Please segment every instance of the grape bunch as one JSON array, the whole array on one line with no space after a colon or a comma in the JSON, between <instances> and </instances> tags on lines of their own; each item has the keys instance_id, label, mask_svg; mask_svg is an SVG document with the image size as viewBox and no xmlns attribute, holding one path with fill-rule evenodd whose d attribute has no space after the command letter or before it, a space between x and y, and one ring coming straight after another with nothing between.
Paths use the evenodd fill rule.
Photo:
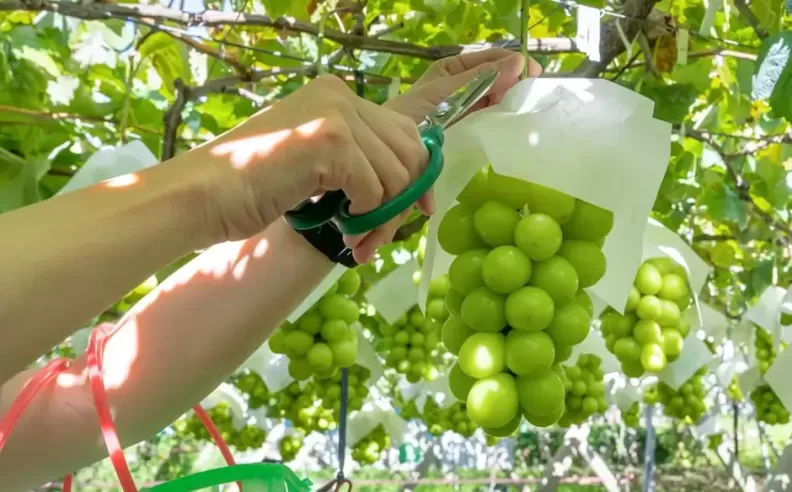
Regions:
<instances>
[{"instance_id":1,"label":"grape bunch","mask_svg":"<svg viewBox=\"0 0 792 492\"><path fill-rule=\"evenodd\" d=\"M638 401L634 401L626 410L622 412L622 420L627 427L634 428L638 428L640 421L640 405Z\"/></svg>"},{"instance_id":2,"label":"grape bunch","mask_svg":"<svg viewBox=\"0 0 792 492\"><path fill-rule=\"evenodd\" d=\"M735 375L732 379L726 391L727 397L733 401L738 402L743 401L744 397L738 383L737 377Z\"/></svg>"},{"instance_id":3,"label":"grape bunch","mask_svg":"<svg viewBox=\"0 0 792 492\"><path fill-rule=\"evenodd\" d=\"M275 354L285 354L289 359L288 373L296 380L305 381L315 374L321 378L334 374L339 367L348 367L355 363L358 350L357 334L350 326L359 320L361 307L351 298L361 287L361 278L355 270L347 270L318 302L294 323L285 322L270 336L269 347Z\"/></svg>"},{"instance_id":4,"label":"grape bunch","mask_svg":"<svg viewBox=\"0 0 792 492\"><path fill-rule=\"evenodd\" d=\"M360 464L371 465L379 461L382 453L391 447L391 438L382 425L378 425L352 447L351 454L352 458Z\"/></svg>"},{"instance_id":5,"label":"grape bunch","mask_svg":"<svg viewBox=\"0 0 792 492\"><path fill-rule=\"evenodd\" d=\"M576 364L572 366L563 366L564 372L563 380L566 392L565 405L565 410L558 423L562 427L581 424L594 414L605 412L609 406L605 396L604 374L601 368L601 359L593 354L581 354Z\"/></svg>"},{"instance_id":6,"label":"grape bunch","mask_svg":"<svg viewBox=\"0 0 792 492\"><path fill-rule=\"evenodd\" d=\"M756 327L755 332L755 337L754 341L755 353L758 363L760 372L763 376L772 365L775 361L777 354L772 335L763 329ZM786 344L781 342L779 347L781 352L786 348Z\"/></svg>"},{"instance_id":7,"label":"grape bunch","mask_svg":"<svg viewBox=\"0 0 792 492\"><path fill-rule=\"evenodd\" d=\"M306 435L313 431L321 432L334 429L336 425L336 419L332 410L320 406L315 384L311 382L302 389L296 380L280 391L276 392L270 392L259 375L253 371L232 376L231 381L243 394L247 400L249 408L254 409L265 407L267 417L277 419L288 419L295 427Z\"/></svg>"},{"instance_id":8,"label":"grape bunch","mask_svg":"<svg viewBox=\"0 0 792 492\"><path fill-rule=\"evenodd\" d=\"M450 285L447 276L441 276L430 282L426 316L421 311L417 304L392 325L382 322L377 324L378 337L376 347L378 351L385 354L385 365L391 367L401 374L405 374L408 382L415 383L421 380L434 380L439 372L435 363L440 345L442 323L448 316L445 306L444 299Z\"/></svg>"},{"instance_id":9,"label":"grape bunch","mask_svg":"<svg viewBox=\"0 0 792 492\"><path fill-rule=\"evenodd\" d=\"M457 402L446 408L441 408L433 398L427 398L422 415L423 421L432 435L437 436L449 431L454 432L466 438L471 437L475 431L477 426L469 417L464 404L465 403Z\"/></svg>"},{"instance_id":10,"label":"grape bunch","mask_svg":"<svg viewBox=\"0 0 792 492\"><path fill-rule=\"evenodd\" d=\"M788 424L790 417L789 411L783 405L777 395L769 385L762 385L753 389L750 396L756 410L756 416L759 421L764 422L770 425L781 424Z\"/></svg>"},{"instance_id":11,"label":"grape bunch","mask_svg":"<svg viewBox=\"0 0 792 492\"><path fill-rule=\"evenodd\" d=\"M260 448L266 440L267 433L258 426L249 424L240 429L236 429L233 424L233 417L230 407L225 402L221 402L212 408L206 410L212 421L226 442L240 451ZM181 435L190 435L198 439L209 442L214 441L197 415L193 414L174 423L174 429Z\"/></svg>"},{"instance_id":12,"label":"grape bunch","mask_svg":"<svg viewBox=\"0 0 792 492\"><path fill-rule=\"evenodd\" d=\"M294 460L301 449L303 445L303 436L299 433L285 435L279 442L279 451L283 462L289 462Z\"/></svg>"},{"instance_id":13,"label":"grape bunch","mask_svg":"<svg viewBox=\"0 0 792 492\"><path fill-rule=\"evenodd\" d=\"M667 363L676 360L683 349L684 341L690 331L690 323L685 313L692 301L684 268L669 258L656 258L645 261L640 267L626 304L625 315L621 314L609 307L601 315L601 328L607 347L621 363L622 371L629 377L641 377L645 372L658 373L666 367Z\"/></svg>"},{"instance_id":14,"label":"grape bunch","mask_svg":"<svg viewBox=\"0 0 792 492\"><path fill-rule=\"evenodd\" d=\"M317 378L308 385L313 390L316 397L321 399L321 406L326 409L332 410L335 418L338 419L340 415L341 399L341 372L339 371L329 377L323 378ZM356 364L348 368L348 376L347 411L350 412L361 409L365 400L369 393L369 388L365 382L370 378L371 374L369 369L360 365Z\"/></svg>"},{"instance_id":15,"label":"grape bunch","mask_svg":"<svg viewBox=\"0 0 792 492\"><path fill-rule=\"evenodd\" d=\"M459 358L452 372L452 392L464 402L471 419L488 433L497 435L518 428L523 413L529 421L552 425L563 415L565 394L562 369L553 365L568 359L574 345L581 343L588 335L594 307L584 289L597 283L605 275L606 263L601 247L613 224L613 213L542 185L496 174L491 168L480 171L459 195L457 204L445 213L438 228L438 241L444 250L455 257L449 268L450 287L445 300L450 315L442 328L442 340L447 350Z\"/></svg>"},{"instance_id":16,"label":"grape bunch","mask_svg":"<svg viewBox=\"0 0 792 492\"><path fill-rule=\"evenodd\" d=\"M691 424L697 422L706 411L707 407L704 399L706 391L701 377L706 373L706 368L702 368L677 390L663 382L659 382L655 387L651 388L644 393L644 402L648 404L662 403L665 415Z\"/></svg>"}]
</instances>

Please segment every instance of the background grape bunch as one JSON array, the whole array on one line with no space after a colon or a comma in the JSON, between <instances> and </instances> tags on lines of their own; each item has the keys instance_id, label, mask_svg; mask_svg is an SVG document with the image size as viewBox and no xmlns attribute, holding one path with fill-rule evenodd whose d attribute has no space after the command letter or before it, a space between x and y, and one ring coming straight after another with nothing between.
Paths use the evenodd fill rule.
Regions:
<instances>
[{"instance_id":1,"label":"background grape bunch","mask_svg":"<svg viewBox=\"0 0 792 492\"><path fill-rule=\"evenodd\" d=\"M288 434L281 438L278 445L281 458L283 462L289 462L294 460L301 449L304 441L302 433L294 433L292 434Z\"/></svg>"},{"instance_id":2,"label":"background grape bunch","mask_svg":"<svg viewBox=\"0 0 792 492\"><path fill-rule=\"evenodd\" d=\"M772 425L789 423L790 416L789 412L783 405L777 395L769 385L761 385L752 390L750 397L755 407L757 420Z\"/></svg>"},{"instance_id":3,"label":"background grape bunch","mask_svg":"<svg viewBox=\"0 0 792 492\"><path fill-rule=\"evenodd\" d=\"M638 401L634 401L625 411L621 412L622 420L627 427L632 428L638 428L640 424L640 404Z\"/></svg>"},{"instance_id":4,"label":"background grape bunch","mask_svg":"<svg viewBox=\"0 0 792 492\"><path fill-rule=\"evenodd\" d=\"M369 465L376 463L380 458L382 453L391 447L391 438L382 425L378 425L352 447L351 453L351 457L360 464Z\"/></svg>"},{"instance_id":5,"label":"background grape bunch","mask_svg":"<svg viewBox=\"0 0 792 492\"><path fill-rule=\"evenodd\" d=\"M261 428L250 423L240 429L234 428L232 412L227 403L221 402L212 408L206 410L226 443L240 451L261 448L267 437L267 433ZM188 417L179 420L174 423L174 428L177 432L186 434L208 442L213 440L204 425L196 415L192 414Z\"/></svg>"},{"instance_id":6,"label":"background grape bunch","mask_svg":"<svg viewBox=\"0 0 792 492\"><path fill-rule=\"evenodd\" d=\"M493 436L508 434L518 427L523 415L530 421L547 426L559 420L564 412L565 389L563 380L564 370L556 364L568 358L574 345L581 343L588 336L593 306L584 289L597 283L605 275L606 259L600 248L614 223L611 212L547 187L515 178L496 174L491 168L485 168L475 175L458 197L458 203L446 212L438 227L438 243L448 253L455 256L449 268L450 287L445 300L450 315L443 327L442 339L447 350L459 358L449 376L453 395L464 402L472 421Z\"/></svg>"},{"instance_id":7,"label":"background grape bunch","mask_svg":"<svg viewBox=\"0 0 792 492\"><path fill-rule=\"evenodd\" d=\"M705 401L706 391L702 378L706 373L706 368L702 367L677 390L663 382L659 382L644 393L644 402L648 404L662 403L665 415L690 424L697 422L708 409Z\"/></svg>"},{"instance_id":8,"label":"background grape bunch","mask_svg":"<svg viewBox=\"0 0 792 492\"><path fill-rule=\"evenodd\" d=\"M758 366L761 374L764 375L767 371L774 363L777 355L777 351L773 339L772 335L760 327L756 326L755 331L754 343L755 355L758 362ZM786 349L786 343L782 342L779 345L780 352Z\"/></svg>"},{"instance_id":9,"label":"background grape bunch","mask_svg":"<svg viewBox=\"0 0 792 492\"><path fill-rule=\"evenodd\" d=\"M658 373L666 367L667 363L676 360L683 349L684 341L690 331L690 322L686 312L692 301L684 268L669 258L654 258L644 262L638 270L634 284L629 295L623 315L611 308L606 308L601 317L601 329L607 347L621 363L624 374L633 378L641 377L645 372Z\"/></svg>"},{"instance_id":10,"label":"background grape bunch","mask_svg":"<svg viewBox=\"0 0 792 492\"><path fill-rule=\"evenodd\" d=\"M574 366L563 366L564 372L563 381L566 389L565 410L558 424L562 427L568 427L574 424L581 424L594 414L603 413L608 409L609 405L605 395L604 373L601 368L601 359L594 354L581 354Z\"/></svg>"},{"instance_id":11,"label":"background grape bunch","mask_svg":"<svg viewBox=\"0 0 792 492\"><path fill-rule=\"evenodd\" d=\"M269 346L273 353L286 355L289 359L288 373L296 380L305 381L315 374L321 377L333 375L339 368L348 367L355 363L358 351L357 333L350 327L360 319L360 307L353 297L361 287L361 278L355 270L347 270L331 287L318 302L300 317L295 323L285 322L272 335L269 340Z\"/></svg>"},{"instance_id":12,"label":"background grape bunch","mask_svg":"<svg viewBox=\"0 0 792 492\"><path fill-rule=\"evenodd\" d=\"M472 437L477 427L477 426L469 417L463 402L456 402L445 408L441 408L433 398L427 398L422 415L421 416L431 435L438 436L446 432L454 432L466 438Z\"/></svg>"},{"instance_id":13,"label":"background grape bunch","mask_svg":"<svg viewBox=\"0 0 792 492\"><path fill-rule=\"evenodd\" d=\"M442 345L440 344L442 323L448 316L444 300L446 294L450 287L449 279L444 275L433 280L430 284L426 316L416 304L392 325L381 320L377 323L368 323L369 326L376 325L375 333L377 334L375 347L378 352L384 355L385 365L406 376L408 382L415 383L421 380L434 380L440 373L438 366L442 367Z\"/></svg>"}]
</instances>

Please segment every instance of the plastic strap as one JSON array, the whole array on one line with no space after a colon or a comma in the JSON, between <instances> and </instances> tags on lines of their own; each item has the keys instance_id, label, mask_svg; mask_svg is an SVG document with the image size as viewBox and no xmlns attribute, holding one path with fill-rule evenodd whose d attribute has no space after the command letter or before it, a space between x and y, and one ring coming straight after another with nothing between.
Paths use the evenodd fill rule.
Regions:
<instances>
[{"instance_id":1,"label":"plastic strap","mask_svg":"<svg viewBox=\"0 0 792 492\"><path fill-rule=\"evenodd\" d=\"M128 467L112 416L110 412L102 374L104 347L107 336L98 329L94 329L90 336L87 354L90 384L104 441L110 458L124 492L138 492ZM215 442L228 465L232 466L236 464L232 454L227 444L207 413L200 405L195 405L193 409ZM241 492L242 485L238 484Z\"/></svg>"},{"instance_id":2,"label":"plastic strap","mask_svg":"<svg viewBox=\"0 0 792 492\"><path fill-rule=\"evenodd\" d=\"M27 381L7 412L0 421L0 451L2 450L12 432L27 409L36 397L40 395L48 384L55 380L58 375L69 366L69 361L65 359L54 359L34 375ZM68 475L64 477L62 490L65 492L71 492L72 488L72 476Z\"/></svg>"}]
</instances>

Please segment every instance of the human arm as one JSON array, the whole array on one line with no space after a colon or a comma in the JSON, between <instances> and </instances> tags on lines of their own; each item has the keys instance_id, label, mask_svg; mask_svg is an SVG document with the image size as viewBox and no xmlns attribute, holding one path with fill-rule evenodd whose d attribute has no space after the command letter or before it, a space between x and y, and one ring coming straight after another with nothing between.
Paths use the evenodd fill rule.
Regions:
<instances>
[{"instance_id":1,"label":"human arm","mask_svg":"<svg viewBox=\"0 0 792 492\"><path fill-rule=\"evenodd\" d=\"M315 287L329 272L334 265L282 221L277 221L262 233L248 240L221 244L211 248L171 276L128 312L107 342L104 354L105 382L122 444L128 446L147 438L162 429L207 395L238 367L264 342L271 332ZM4 491L22 492L106 457L85 372L85 358L81 357L32 404L0 455L0 482ZM7 383L0 394L0 415L4 414L31 372L26 371Z\"/></svg>"},{"instance_id":2,"label":"human arm","mask_svg":"<svg viewBox=\"0 0 792 492\"><path fill-rule=\"evenodd\" d=\"M0 257L11 261L0 262L0 381L4 381L102 312L159 268L189 252L221 241L246 239L258 233L300 201L327 190L343 190L351 200L352 213L365 213L401 191L426 163L428 154L411 119L357 97L339 78L320 77L215 140L139 174L128 175L0 216Z\"/></svg>"},{"instance_id":3,"label":"human arm","mask_svg":"<svg viewBox=\"0 0 792 492\"><path fill-rule=\"evenodd\" d=\"M167 163L121 180L104 183L1 215L0 226L4 239L0 244L0 256L6 260L0 263L0 378L4 381L109 307L152 273L182 255L210 245L214 239L206 226L209 222L203 175L182 156ZM140 254L145 244L147 254Z\"/></svg>"},{"instance_id":4,"label":"human arm","mask_svg":"<svg viewBox=\"0 0 792 492\"><path fill-rule=\"evenodd\" d=\"M118 330L105 349L105 371L111 405L115 408L116 420L123 444L128 445L151 435L172 421L211 391L247 358L279 323L316 285L328 272L332 265L282 222L278 221L252 240L216 246L180 270L135 306L119 324ZM61 380L61 385L51 388L24 419L0 457L0 476L15 477L12 485L23 487L52 478L99 459L106 455L99 442L98 425L89 391L84 380L84 360L80 359ZM0 416L4 413L30 373L26 373L6 384L0 397ZM397 100L405 111L427 104L403 96ZM253 252L265 242L268 246L262 256L248 255L243 261L238 260L240 250ZM418 120L423 116L413 111L409 116ZM424 98L419 91L413 97Z\"/></svg>"}]
</instances>

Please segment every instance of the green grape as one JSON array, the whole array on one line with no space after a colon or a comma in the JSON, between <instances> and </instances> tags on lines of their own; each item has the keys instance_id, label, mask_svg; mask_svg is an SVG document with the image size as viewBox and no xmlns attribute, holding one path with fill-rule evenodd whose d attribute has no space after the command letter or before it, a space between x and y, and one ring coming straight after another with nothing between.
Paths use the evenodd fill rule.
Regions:
<instances>
[{"instance_id":1,"label":"green grape","mask_svg":"<svg viewBox=\"0 0 792 492\"><path fill-rule=\"evenodd\" d=\"M492 167L488 167L488 192L491 200L496 200L515 210L523 208L529 200L529 196L531 192L531 184L518 178L497 174Z\"/></svg>"},{"instance_id":2,"label":"green grape","mask_svg":"<svg viewBox=\"0 0 792 492\"><path fill-rule=\"evenodd\" d=\"M450 265L448 274L453 289L463 295L467 295L474 290L485 285L482 274L482 266L489 250L482 249L473 249L465 252L456 257Z\"/></svg>"},{"instance_id":3,"label":"green grape","mask_svg":"<svg viewBox=\"0 0 792 492\"><path fill-rule=\"evenodd\" d=\"M507 299L505 305L505 314L508 325L515 329L533 332L544 330L550 324L555 314L555 307L552 298L543 290L539 288L528 286L520 289L510 294Z\"/></svg>"},{"instance_id":4,"label":"green grape","mask_svg":"<svg viewBox=\"0 0 792 492\"><path fill-rule=\"evenodd\" d=\"M523 217L518 223L514 232L514 244L526 255L533 261L546 261L556 254L561 246L563 238L561 228L553 218L544 214L530 214Z\"/></svg>"},{"instance_id":5,"label":"green grape","mask_svg":"<svg viewBox=\"0 0 792 492\"><path fill-rule=\"evenodd\" d=\"M519 400L522 410L528 414L539 417L546 416L554 413L559 407L563 405L566 394L565 386L563 381L557 372L551 369L546 369L530 376L519 376L517 379L517 387Z\"/></svg>"},{"instance_id":6,"label":"green grape","mask_svg":"<svg viewBox=\"0 0 792 492\"><path fill-rule=\"evenodd\" d=\"M518 330L511 330L506 337L505 356L506 365L510 371L519 376L536 374L551 367L555 358L555 347L550 336L544 332L526 332Z\"/></svg>"},{"instance_id":7,"label":"green grape","mask_svg":"<svg viewBox=\"0 0 792 492\"><path fill-rule=\"evenodd\" d=\"M520 221L520 214L515 210L499 202L491 201L483 204L474 214L474 227L477 234L484 242L493 247L512 244L514 237L514 232L518 222Z\"/></svg>"},{"instance_id":8,"label":"green grape","mask_svg":"<svg viewBox=\"0 0 792 492\"><path fill-rule=\"evenodd\" d=\"M555 316L545 331L557 345L576 345L580 343L588 336L589 332L591 317L585 309L573 300L557 307Z\"/></svg>"},{"instance_id":9,"label":"green grape","mask_svg":"<svg viewBox=\"0 0 792 492\"><path fill-rule=\"evenodd\" d=\"M506 373L500 372L497 374L479 379L470 390L466 401L468 414L473 422L480 427L493 429L508 425L518 414L518 390L514 377Z\"/></svg>"},{"instance_id":10,"label":"green grape","mask_svg":"<svg viewBox=\"0 0 792 492\"><path fill-rule=\"evenodd\" d=\"M487 287L479 287L466 296L463 302L461 310L461 319L470 327L475 331L486 332L497 332L506 327L507 322L505 312L505 297L489 290Z\"/></svg>"},{"instance_id":11,"label":"green grape","mask_svg":"<svg viewBox=\"0 0 792 492\"><path fill-rule=\"evenodd\" d=\"M606 236L611 230L613 226L613 213L605 209L581 200L577 200L573 211L568 221L564 224L563 233L565 238L578 240L595 241Z\"/></svg>"},{"instance_id":12,"label":"green grape","mask_svg":"<svg viewBox=\"0 0 792 492\"><path fill-rule=\"evenodd\" d=\"M509 294L524 286L531 277L531 261L521 250L514 246L506 245L497 247L488 253L481 264L481 274L485 285L494 292L501 294Z\"/></svg>"},{"instance_id":13,"label":"green grape","mask_svg":"<svg viewBox=\"0 0 792 492\"><path fill-rule=\"evenodd\" d=\"M755 406L757 419L770 425L783 425L789 423L789 413L777 395L770 386L765 384L752 389L750 397Z\"/></svg>"},{"instance_id":14,"label":"green grape","mask_svg":"<svg viewBox=\"0 0 792 492\"><path fill-rule=\"evenodd\" d=\"M462 204L458 204L447 211L442 220L438 228L437 238L442 249L448 253L454 255L458 255L468 250L478 248L484 247L485 243L479 238L474 227L474 218L475 208Z\"/></svg>"},{"instance_id":15,"label":"green grape","mask_svg":"<svg viewBox=\"0 0 792 492\"><path fill-rule=\"evenodd\" d=\"M533 272L530 280L530 284L547 292L556 304L563 303L572 300L578 291L579 285L578 275L573 265L567 260L559 256L554 256L546 261L537 263L533 265Z\"/></svg>"},{"instance_id":16,"label":"green grape","mask_svg":"<svg viewBox=\"0 0 792 492\"><path fill-rule=\"evenodd\" d=\"M566 259L574 268L577 273L579 281L579 287L584 288L595 285L604 275L606 270L606 259L599 246L592 242L573 240L565 240L558 251L558 255Z\"/></svg>"},{"instance_id":17,"label":"green grape","mask_svg":"<svg viewBox=\"0 0 792 492\"><path fill-rule=\"evenodd\" d=\"M559 191L534 183L530 183L530 190L527 205L531 213L542 213L550 216L559 224L563 225L569 220L573 213L576 205L576 199Z\"/></svg>"},{"instance_id":18,"label":"green grape","mask_svg":"<svg viewBox=\"0 0 792 492\"><path fill-rule=\"evenodd\" d=\"M462 345L458 357L459 366L465 374L478 379L494 376L505 369L506 338L501 333L473 333Z\"/></svg>"}]
</instances>

